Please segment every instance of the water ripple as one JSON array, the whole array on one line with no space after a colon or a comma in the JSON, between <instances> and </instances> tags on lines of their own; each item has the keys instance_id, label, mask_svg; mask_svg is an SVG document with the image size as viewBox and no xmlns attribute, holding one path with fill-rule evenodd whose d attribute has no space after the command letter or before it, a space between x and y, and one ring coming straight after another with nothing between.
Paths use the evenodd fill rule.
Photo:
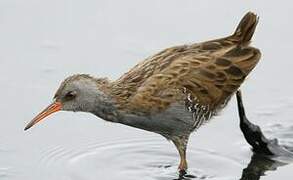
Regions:
<instances>
[{"instance_id":1,"label":"water ripple","mask_svg":"<svg viewBox=\"0 0 293 180\"><path fill-rule=\"evenodd\" d=\"M178 177L177 169L179 157L175 148L174 145L158 138L159 139L132 139L124 140L120 139L109 142L99 142L99 140L95 140L72 146L73 147L55 146L41 152L40 166L45 166L42 168L47 168L51 166L62 166L68 173L71 179L76 180L89 180L98 178L111 179L117 179L124 177L123 179L137 179L137 177L144 177L140 179L150 180L154 179L163 180L177 179ZM209 150L189 147L188 154L188 160L190 164L189 174L192 175L188 178L205 179L217 179L221 178L231 170L241 167L241 164L236 160L227 156Z\"/></svg>"},{"instance_id":2,"label":"water ripple","mask_svg":"<svg viewBox=\"0 0 293 180\"><path fill-rule=\"evenodd\" d=\"M15 174L12 170L12 168L8 167L3 167L1 168L0 166L0 178L1 180L4 179L8 179Z\"/></svg>"}]
</instances>

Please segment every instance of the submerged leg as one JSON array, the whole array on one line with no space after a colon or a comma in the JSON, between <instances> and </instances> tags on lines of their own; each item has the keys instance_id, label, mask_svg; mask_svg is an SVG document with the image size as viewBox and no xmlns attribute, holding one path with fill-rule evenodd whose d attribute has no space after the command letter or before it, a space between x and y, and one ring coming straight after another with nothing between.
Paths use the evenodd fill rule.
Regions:
<instances>
[{"instance_id":1,"label":"submerged leg","mask_svg":"<svg viewBox=\"0 0 293 180\"><path fill-rule=\"evenodd\" d=\"M176 137L172 138L172 141L175 145L179 153L180 157L180 163L178 167L180 175L185 175L186 173L186 171L188 167L186 157L186 150L189 136L183 136L181 137Z\"/></svg>"}]
</instances>

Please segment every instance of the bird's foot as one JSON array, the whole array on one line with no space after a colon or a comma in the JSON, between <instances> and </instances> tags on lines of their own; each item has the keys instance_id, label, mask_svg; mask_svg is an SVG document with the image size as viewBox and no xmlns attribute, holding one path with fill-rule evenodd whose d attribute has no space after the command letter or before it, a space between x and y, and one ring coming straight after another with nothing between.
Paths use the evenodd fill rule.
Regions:
<instances>
[{"instance_id":1,"label":"bird's foot","mask_svg":"<svg viewBox=\"0 0 293 180\"><path fill-rule=\"evenodd\" d=\"M187 173L185 169L179 169L179 177L184 177Z\"/></svg>"},{"instance_id":2,"label":"bird's foot","mask_svg":"<svg viewBox=\"0 0 293 180\"><path fill-rule=\"evenodd\" d=\"M175 180L190 180L194 178L198 178L197 177L193 175L187 174L187 170L185 169L179 169L179 178Z\"/></svg>"},{"instance_id":3,"label":"bird's foot","mask_svg":"<svg viewBox=\"0 0 293 180\"><path fill-rule=\"evenodd\" d=\"M181 160L181 161L178 168L179 173L179 177L183 178L184 177L187 175L187 162L185 160Z\"/></svg>"}]
</instances>

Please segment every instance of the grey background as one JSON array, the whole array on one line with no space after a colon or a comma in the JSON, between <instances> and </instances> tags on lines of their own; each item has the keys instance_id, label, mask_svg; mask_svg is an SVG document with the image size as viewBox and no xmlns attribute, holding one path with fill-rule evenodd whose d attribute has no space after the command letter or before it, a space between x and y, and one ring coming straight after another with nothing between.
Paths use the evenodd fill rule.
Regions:
<instances>
[{"instance_id":1,"label":"grey background","mask_svg":"<svg viewBox=\"0 0 293 180\"><path fill-rule=\"evenodd\" d=\"M81 113L69 113L61 112L48 118L28 132L23 132L23 127L35 114L49 103L60 82L69 75L77 73L86 73L98 76L106 76L114 80L137 63L157 51L171 46L207 40L227 35L233 32L242 16L248 11L254 11L261 17L253 42L255 46L261 49L263 55L260 63L242 87L248 112L252 120L261 125L269 135L273 136L280 126L292 127L291 119L293 103L292 90L292 56L293 46L292 5L291 1L243 0L225 0L220 1L204 0L149 0L145 1L129 0L118 1L110 0L88 0L84 1L62 0L41 1L37 0L0 0L0 97L1 101L0 106L1 117L0 126L0 179L24 179L29 180L40 179L85 179L89 180L104 177L104 179L136 179L138 175L150 179L148 174L131 173L126 176L121 169L132 163L136 164L143 163L143 158L158 158L155 151L151 157L146 156L136 162L131 155L124 159L115 159L120 155L109 149L104 157L96 154L98 148L88 148L90 143L103 142L114 142L118 145L126 140L137 139L144 141L156 142L173 156L176 165L176 152L173 146L162 138L154 134L120 125L115 125L99 120L92 115ZM227 165L228 161L218 164L222 160L217 157L205 162L202 168L200 163L192 161L189 166L201 169L204 174L212 174L211 179L237 179L249 161L251 154L239 131L234 97L228 107L220 116L193 135L189 149L200 149L217 153L238 163L237 165ZM281 179L288 180L292 178L292 165L284 166L262 178L263 180ZM175 173L176 168L170 170Z\"/></svg>"}]
</instances>

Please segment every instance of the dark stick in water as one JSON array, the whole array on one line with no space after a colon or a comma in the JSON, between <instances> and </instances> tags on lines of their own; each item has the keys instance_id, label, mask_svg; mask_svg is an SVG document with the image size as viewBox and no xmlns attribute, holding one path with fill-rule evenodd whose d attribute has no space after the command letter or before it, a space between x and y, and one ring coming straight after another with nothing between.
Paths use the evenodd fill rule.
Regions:
<instances>
[{"instance_id":1,"label":"dark stick in water","mask_svg":"<svg viewBox=\"0 0 293 180\"><path fill-rule=\"evenodd\" d=\"M241 92L240 90L236 92L237 99L238 109L240 121L240 128L247 142L251 145L253 150L255 153L264 155L269 156L292 156L293 154L290 152L285 148L279 144L277 139L273 139L271 140L266 138L262 132L259 126L256 125L250 122L246 116L244 107L243 105Z\"/></svg>"},{"instance_id":2,"label":"dark stick in water","mask_svg":"<svg viewBox=\"0 0 293 180\"><path fill-rule=\"evenodd\" d=\"M243 105L241 92L240 90L236 92L237 100L238 110L240 121L240 128L246 140L252 147L254 152L267 155L274 155L274 153L270 150L271 149L267 146L272 143L272 142L265 137L262 132L259 126L253 124L248 120L246 116L244 107ZM275 145L276 144L272 145L275 146Z\"/></svg>"},{"instance_id":3,"label":"dark stick in water","mask_svg":"<svg viewBox=\"0 0 293 180\"><path fill-rule=\"evenodd\" d=\"M252 155L251 160L248 165L244 170L243 168L242 176L239 180L258 180L264 175L266 171L274 171L280 166L286 165L288 163L284 163L273 160L279 157L285 157L285 159L292 159L293 153L289 151L278 143L277 139L270 140L265 137L260 128L260 127L252 123L248 120L246 116L245 111L242 100L241 92L239 90L236 94L237 98L238 109L240 121L240 128L247 142L251 145L254 152L253 157Z\"/></svg>"}]
</instances>

